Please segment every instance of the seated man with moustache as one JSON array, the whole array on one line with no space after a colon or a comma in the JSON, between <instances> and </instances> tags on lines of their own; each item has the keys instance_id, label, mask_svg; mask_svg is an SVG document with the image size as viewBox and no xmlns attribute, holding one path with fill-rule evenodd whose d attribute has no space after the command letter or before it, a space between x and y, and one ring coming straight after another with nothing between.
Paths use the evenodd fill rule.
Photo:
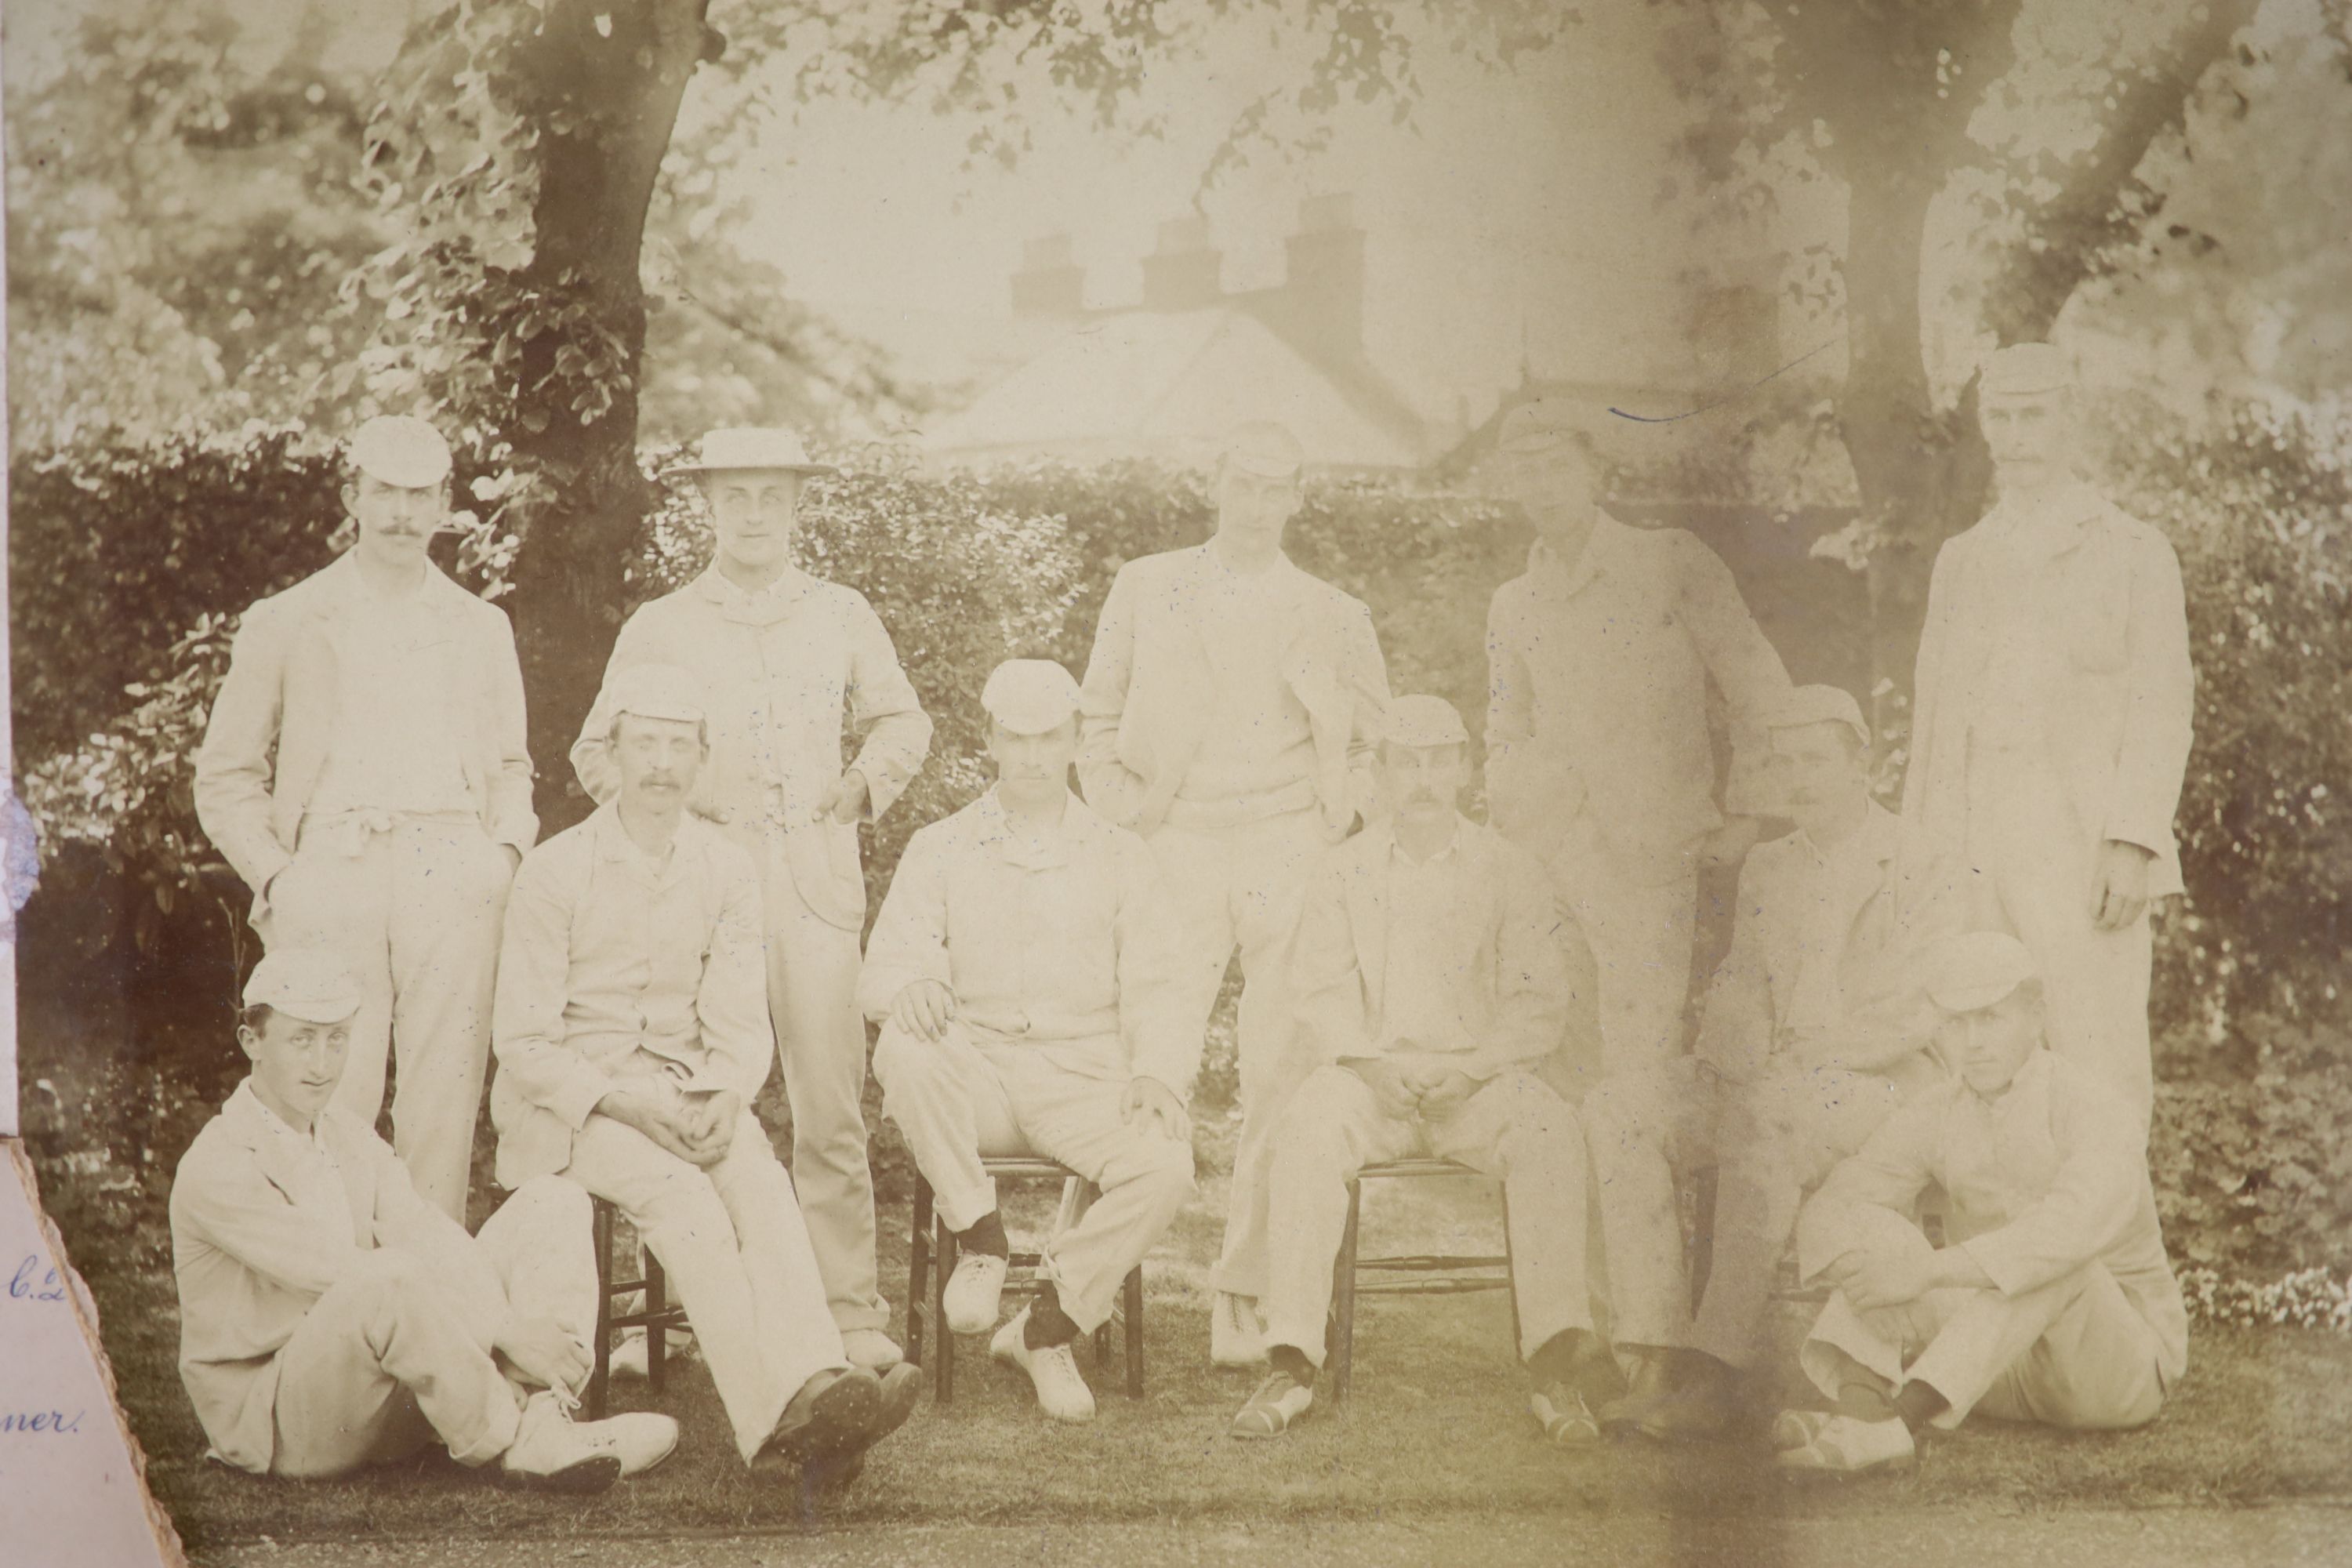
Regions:
<instances>
[{"instance_id":1,"label":"seated man with moustache","mask_svg":"<svg viewBox=\"0 0 2352 1568\"><path fill-rule=\"evenodd\" d=\"M671 665L635 665L615 672L598 701L612 719L606 742L619 787L612 801L525 857L509 904L492 1032L498 1068L490 1101L502 1184L561 1173L620 1209L663 1265L687 1313L746 1465L772 1451L827 1479L853 1475L866 1448L907 1419L919 1388L917 1369L900 1366L885 1376L848 1364L792 1184L751 1106L772 1060L757 878L749 858L722 831L684 809L709 752L701 690L694 677Z\"/></svg>"},{"instance_id":2,"label":"seated man with moustache","mask_svg":"<svg viewBox=\"0 0 2352 1568\"><path fill-rule=\"evenodd\" d=\"M1538 866L1499 836L1461 816L1455 803L1468 777L1468 737L1457 712L1439 697L1397 699L1385 716L1377 776L1382 815L1371 828L1329 851L1309 889L1294 959L1300 1027L1322 1058L1276 1125L1268 1195L1271 1289L1265 1300L1271 1370L1230 1426L1235 1438L1276 1437L1312 1406L1351 1180L1365 1164L1417 1153L1454 1158L1503 1180L1521 1354L1531 1376L1531 1406L1549 1440L1572 1446L1599 1440L1594 1408L1623 1387L1607 1345L1595 1331L1586 1277L1586 1153L1575 1112L1528 1068L1559 1046L1570 999L1552 893Z\"/></svg>"},{"instance_id":3,"label":"seated man with moustache","mask_svg":"<svg viewBox=\"0 0 2352 1568\"><path fill-rule=\"evenodd\" d=\"M523 1184L475 1237L416 1192L405 1166L366 1124L330 1106L345 1067L363 991L335 954L290 945L266 955L247 983L236 1037L253 1069L181 1159L170 1197L171 1231L181 1316L180 1373L216 1458L253 1473L306 1479L339 1477L442 1443L456 1460L521 1487L589 1492L656 1466L676 1447L676 1422L651 1413L576 1424L570 1415L588 1375L597 1289L587 1194L551 1175Z\"/></svg>"}]
</instances>

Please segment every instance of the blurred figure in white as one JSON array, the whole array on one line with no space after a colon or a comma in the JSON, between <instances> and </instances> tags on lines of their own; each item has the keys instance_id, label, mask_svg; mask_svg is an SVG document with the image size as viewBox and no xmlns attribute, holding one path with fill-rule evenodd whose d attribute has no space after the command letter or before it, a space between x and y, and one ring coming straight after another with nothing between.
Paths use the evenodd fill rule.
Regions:
<instances>
[{"instance_id":1,"label":"blurred figure in white","mask_svg":"<svg viewBox=\"0 0 2352 1568\"><path fill-rule=\"evenodd\" d=\"M1459 815L1457 799L1468 778L1468 736L1454 707L1435 696L1409 696L1391 706L1378 770L1382 817L1358 838L1328 852L1307 897L1294 976L1304 1040L1319 1064L1274 1127L1269 1183L1270 1287L1264 1300L1272 1368L1229 1427L1235 1438L1275 1438L1311 1407L1348 1207L1347 1184L1366 1163L1419 1153L1456 1159L1503 1180L1520 1355L1530 1373L1530 1407L1549 1440L1575 1446L1599 1440L1594 1407L1622 1388L1613 1360L1595 1330L1586 1276L1586 1154L1574 1110L1528 1069L1558 1047L1569 1001L1552 896L1540 868L1501 837Z\"/></svg>"},{"instance_id":2,"label":"blurred figure in white","mask_svg":"<svg viewBox=\"0 0 2352 1568\"><path fill-rule=\"evenodd\" d=\"M1952 889L1906 871L1898 820L1870 798L1869 732L1854 698L1836 687L1800 687L1768 714L1772 788L1797 830L1750 851L1740 874L1732 942L1706 994L1696 1052L1661 1074L1613 1078L1586 1098L1583 1121L1593 1153L1618 1345L1640 1351L1626 1399L1601 1413L1604 1426L1665 1438L1719 1435L1741 1407L1739 1376L1759 1365L1772 1279L1793 1230L1801 1196L1900 1103L1943 1076L1927 1053L1936 1016L1920 985L1918 956L1955 917ZM1717 1169L1711 1267L1696 1321L1675 1203L1675 1173Z\"/></svg>"},{"instance_id":3,"label":"blurred figure in white","mask_svg":"<svg viewBox=\"0 0 2352 1568\"><path fill-rule=\"evenodd\" d=\"M1087 802L1111 823L1140 833L1152 847L1182 931L1188 1027L1204 1027L1229 962L1238 948L1244 981L1237 1023L1242 1123L1221 1256L1213 1275L1212 1357L1220 1364L1252 1364L1265 1356L1255 1300L1266 1285L1264 1185L1268 1127L1307 1069L1292 1042L1286 971L1305 886L1318 855L1349 831L1370 797L1367 766L1389 689L1369 609L1359 600L1298 569L1281 550L1284 531L1301 506L1301 447L1280 426L1252 423L1229 437L1215 469L1216 534L1207 544L1133 560L1120 568L1102 610L1083 687L1079 775Z\"/></svg>"},{"instance_id":4,"label":"blurred figure in white","mask_svg":"<svg viewBox=\"0 0 2352 1568\"><path fill-rule=\"evenodd\" d=\"M1833 1289L1801 1353L1801 1365L1833 1410L1784 1412L1771 1434L1782 1468L1850 1473L1909 1467L1922 1432L1955 1428L1972 1412L2077 1429L2128 1429L2150 1423L2187 1368L2187 1310L2163 1247L2137 1110L2087 1064L2047 1049L2045 992L2030 951L2008 934L1981 931L1946 939L1931 957L1927 990L1942 1016L1937 1038L1951 1077L1895 1112L1855 1155L1840 1163L1803 1211L1797 1229L1801 1271ZM1932 1245L1911 1216L1931 1183L1946 1194L1945 1246Z\"/></svg>"},{"instance_id":5,"label":"blurred figure in white","mask_svg":"<svg viewBox=\"0 0 2352 1568\"><path fill-rule=\"evenodd\" d=\"M2147 1121L2153 1105L2147 1012L2151 963L2150 901L2183 890L2173 825L2191 741L2194 686L2180 575L2173 548L2157 530L2122 512L2077 478L2074 379L2062 353L2047 342L2001 348L1986 363L1979 389L1979 420L1994 461L1998 503L1983 521L1946 542L1936 563L1916 668L1915 721L1903 815L1920 839L1960 858L1971 874L1973 925L2014 933L2032 950L2046 987L2052 1046L2105 1077Z\"/></svg>"},{"instance_id":6,"label":"blurred figure in white","mask_svg":"<svg viewBox=\"0 0 2352 1568\"><path fill-rule=\"evenodd\" d=\"M1756 838L1763 716L1790 689L1782 661L1759 628L1723 562L1684 530L1630 528L1600 508L1604 472L1591 426L1598 412L1545 397L1512 409L1498 433L1498 461L1507 487L1537 530L1527 573L1498 588L1490 606L1486 791L1495 825L1542 860L1594 966L1601 1077L1657 1068L1679 1053L1693 957L1698 872L1704 860L1736 860ZM1728 705L1733 749L1730 774L1719 795L1706 711L1710 681ZM1556 1086L1580 1097L1591 1065L1563 1060L1548 1066Z\"/></svg>"}]
</instances>

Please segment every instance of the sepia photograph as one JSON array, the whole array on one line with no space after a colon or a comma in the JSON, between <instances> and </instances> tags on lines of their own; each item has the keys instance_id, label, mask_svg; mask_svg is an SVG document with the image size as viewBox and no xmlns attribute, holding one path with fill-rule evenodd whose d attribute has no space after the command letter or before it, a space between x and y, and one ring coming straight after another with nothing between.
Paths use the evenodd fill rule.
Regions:
<instances>
[{"instance_id":1,"label":"sepia photograph","mask_svg":"<svg viewBox=\"0 0 2352 1568\"><path fill-rule=\"evenodd\" d=\"M748 1564L2205 1565L2352 1563L2352 0L8 0L0 25L6 288L5 930L16 991L0 1080L0 1559L11 1568L708 1568Z\"/></svg>"}]
</instances>

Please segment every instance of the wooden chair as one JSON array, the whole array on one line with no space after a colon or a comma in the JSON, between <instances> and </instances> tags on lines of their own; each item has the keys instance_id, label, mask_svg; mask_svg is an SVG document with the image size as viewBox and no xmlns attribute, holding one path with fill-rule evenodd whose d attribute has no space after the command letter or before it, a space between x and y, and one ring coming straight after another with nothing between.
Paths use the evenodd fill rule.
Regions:
<instances>
[{"instance_id":1,"label":"wooden chair","mask_svg":"<svg viewBox=\"0 0 2352 1568\"><path fill-rule=\"evenodd\" d=\"M687 1326L684 1308L667 1301L665 1273L650 1247L642 1247L643 1277L632 1279L614 1279L617 1208L608 1201L598 1197L593 1201L593 1244L598 1280L598 1307L593 1350L593 1370L583 1402L584 1417L591 1420L602 1419L607 1411L611 1352L622 1330L643 1328L646 1334L647 1376L651 1390L657 1397L665 1388L668 1330ZM615 1314L614 1300L643 1291L644 1301L637 1310Z\"/></svg>"},{"instance_id":2,"label":"wooden chair","mask_svg":"<svg viewBox=\"0 0 2352 1568\"><path fill-rule=\"evenodd\" d=\"M906 1355L908 1361L922 1365L926 1338L931 1340L935 1403L943 1406L952 1402L955 1352L954 1337L945 1327L943 1294L956 1264L960 1247L945 1222L935 1215L932 1188L918 1172L911 1220ZM1093 1334L1097 1365L1110 1363L1114 1323L1123 1327L1126 1394L1131 1398L1142 1397L1144 1372L1142 1272L1139 1266L1127 1275L1118 1311ZM1097 1189L1058 1163L1032 1156L983 1158L982 1166L996 1183L1055 1180L1063 1183L1062 1207L1055 1226L1057 1231L1074 1223L1098 1194ZM1042 1253L1014 1250L1005 1289L1010 1293L1034 1294Z\"/></svg>"},{"instance_id":3,"label":"wooden chair","mask_svg":"<svg viewBox=\"0 0 2352 1568\"><path fill-rule=\"evenodd\" d=\"M1498 1256L1403 1255L1359 1258L1360 1183L1366 1179L1483 1175L1473 1168L1450 1159L1413 1157L1366 1164L1348 1185L1347 1218L1334 1269L1333 1306L1327 1349L1334 1405L1345 1401L1350 1389L1356 1299L1361 1294L1438 1295L1511 1289L1512 1283L1507 1199L1500 1193L1505 1232L1504 1252ZM1402 1275L1401 1279L1358 1282L1359 1273ZM1517 1313L1513 1297L1514 1351L1517 1346Z\"/></svg>"}]
</instances>

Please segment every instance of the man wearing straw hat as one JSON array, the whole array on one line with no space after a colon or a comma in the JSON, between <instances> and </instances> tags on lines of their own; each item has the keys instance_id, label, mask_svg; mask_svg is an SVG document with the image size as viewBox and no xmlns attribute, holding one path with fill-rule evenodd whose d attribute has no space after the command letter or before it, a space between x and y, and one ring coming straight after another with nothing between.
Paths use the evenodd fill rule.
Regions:
<instances>
[{"instance_id":1,"label":"man wearing straw hat","mask_svg":"<svg viewBox=\"0 0 2352 1568\"><path fill-rule=\"evenodd\" d=\"M394 1145L421 1194L455 1219L464 1215L473 1138L488 1052L488 1020L502 908L515 868L536 837L521 675L507 616L451 581L427 558L426 544L446 521L450 449L434 426L413 417L374 417L350 442L343 502L359 527L356 545L334 563L246 613L194 764L194 805L205 832L255 893L251 921L269 949L291 943L331 950L356 978L362 996L335 1107L372 1129L383 1102L389 1056L398 1063L392 1104Z\"/></svg>"},{"instance_id":2,"label":"man wearing straw hat","mask_svg":"<svg viewBox=\"0 0 2352 1568\"><path fill-rule=\"evenodd\" d=\"M719 429L705 437L698 459L667 471L697 476L717 525L712 564L686 587L641 606L621 629L605 680L639 663L673 664L692 673L703 689L711 754L688 805L698 814L724 826L759 868L766 941L767 992L793 1121L793 1175L833 1310L853 1363L884 1368L898 1361L877 1275L873 1196L861 1100L866 1068L866 1034L855 1000L866 900L856 827L889 808L924 759L932 731L883 625L861 593L810 576L791 560L798 502L805 479L835 470L810 461L797 436L780 429ZM599 802L611 799L618 781L606 743L613 716L600 705L590 713L571 757L583 787ZM842 766L844 729L859 742L854 761Z\"/></svg>"}]
</instances>

